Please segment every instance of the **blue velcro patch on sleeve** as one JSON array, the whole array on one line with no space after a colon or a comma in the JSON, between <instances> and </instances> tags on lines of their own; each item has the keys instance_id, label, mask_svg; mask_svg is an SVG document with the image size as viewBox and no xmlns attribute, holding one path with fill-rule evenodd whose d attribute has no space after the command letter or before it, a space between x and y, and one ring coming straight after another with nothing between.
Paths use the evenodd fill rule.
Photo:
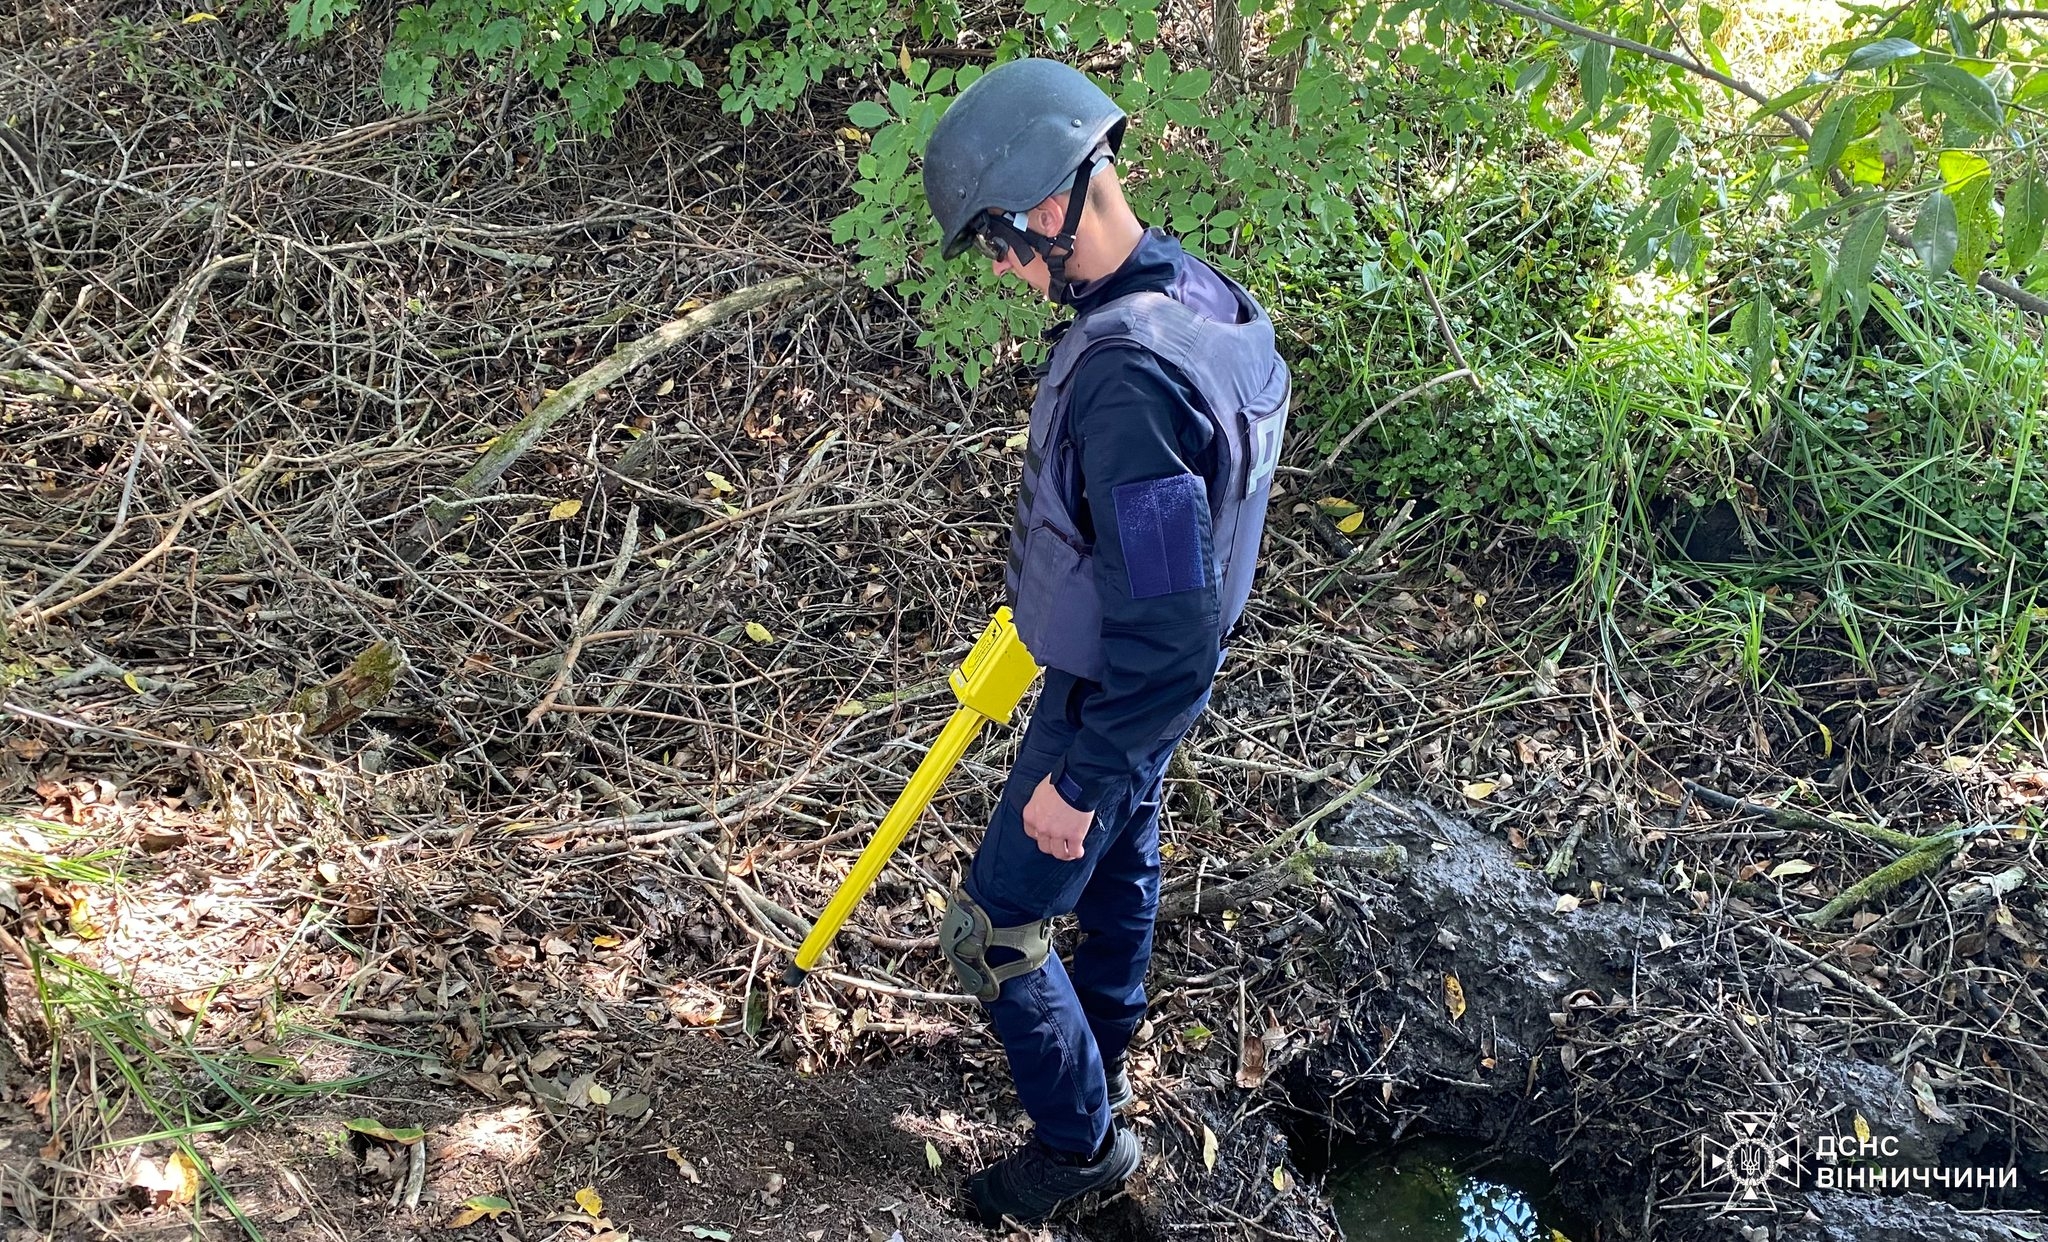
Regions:
<instances>
[{"instance_id":1,"label":"blue velcro patch on sleeve","mask_svg":"<svg viewBox=\"0 0 2048 1242\"><path fill-rule=\"evenodd\" d=\"M1205 485L1199 476L1190 473L1116 486L1112 494L1119 539L1126 564L1131 598L1144 599L1200 588L1208 582L1208 565L1203 543L1203 523L1209 512Z\"/></svg>"}]
</instances>

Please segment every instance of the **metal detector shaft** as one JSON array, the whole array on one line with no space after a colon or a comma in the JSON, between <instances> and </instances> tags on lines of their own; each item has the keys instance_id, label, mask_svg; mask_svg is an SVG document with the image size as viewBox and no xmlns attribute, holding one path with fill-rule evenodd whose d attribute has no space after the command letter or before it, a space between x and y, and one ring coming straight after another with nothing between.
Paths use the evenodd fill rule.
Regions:
<instances>
[{"instance_id":1,"label":"metal detector shaft","mask_svg":"<svg viewBox=\"0 0 2048 1242\"><path fill-rule=\"evenodd\" d=\"M990 721L1007 722L1039 670L1014 628L1010 609L1001 607L949 681L960 704L805 939L782 979L786 986L798 986L817 963L854 908L869 891L885 865L983 726Z\"/></svg>"}]
</instances>

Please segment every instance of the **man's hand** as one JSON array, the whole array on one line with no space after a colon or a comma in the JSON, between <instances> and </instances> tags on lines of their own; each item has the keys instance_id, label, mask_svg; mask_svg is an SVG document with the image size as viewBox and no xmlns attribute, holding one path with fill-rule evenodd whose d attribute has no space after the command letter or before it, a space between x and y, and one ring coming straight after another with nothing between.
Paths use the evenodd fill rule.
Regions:
<instances>
[{"instance_id":1,"label":"man's hand","mask_svg":"<svg viewBox=\"0 0 2048 1242\"><path fill-rule=\"evenodd\" d=\"M1076 861L1083 857L1085 838L1094 818L1094 812L1075 809L1058 793L1048 775L1035 789L1022 814L1025 834L1037 843L1041 851L1061 860Z\"/></svg>"}]
</instances>

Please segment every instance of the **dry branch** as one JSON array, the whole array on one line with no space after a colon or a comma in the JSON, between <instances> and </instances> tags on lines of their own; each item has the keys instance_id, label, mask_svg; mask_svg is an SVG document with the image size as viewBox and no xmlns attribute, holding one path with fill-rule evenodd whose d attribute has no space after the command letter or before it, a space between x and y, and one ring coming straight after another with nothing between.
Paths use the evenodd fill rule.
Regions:
<instances>
[{"instance_id":1,"label":"dry branch","mask_svg":"<svg viewBox=\"0 0 2048 1242\"><path fill-rule=\"evenodd\" d=\"M171 549L186 523L194 513L226 498L267 471L275 455L270 454L244 472L235 480L202 497L182 505L173 516L168 529L156 545L117 574L76 595L39 610L31 603L17 609L6 618L11 629L39 625L91 601L138 575Z\"/></svg>"},{"instance_id":2,"label":"dry branch","mask_svg":"<svg viewBox=\"0 0 2048 1242\"><path fill-rule=\"evenodd\" d=\"M631 562L638 543L639 509L635 506L629 510L624 534L611 571L593 592L576 620L572 639L549 685L538 704L527 715L526 722L530 727L556 705L556 700L572 676L576 662L603 605L618 589Z\"/></svg>"},{"instance_id":3,"label":"dry branch","mask_svg":"<svg viewBox=\"0 0 2048 1242\"><path fill-rule=\"evenodd\" d=\"M1443 373L1412 387L1390 399L1373 410L1352 427L1320 464L1317 471L1327 471L1333 468L1360 435L1382 416L1445 383L1463 378L1478 384L1476 377L1467 364Z\"/></svg>"},{"instance_id":4,"label":"dry branch","mask_svg":"<svg viewBox=\"0 0 2048 1242\"><path fill-rule=\"evenodd\" d=\"M1198 884L1195 877L1183 876L1166 886L1161 896L1157 917L1161 923L1172 923L1192 916L1216 914L1274 894L1293 885L1313 882L1317 862L1363 867L1384 876L1398 870L1408 862L1406 851L1397 845L1362 847L1341 847L1314 843L1249 875L1236 879L1209 885Z\"/></svg>"},{"instance_id":5,"label":"dry branch","mask_svg":"<svg viewBox=\"0 0 2048 1242\"><path fill-rule=\"evenodd\" d=\"M1684 789L1699 801L1716 809L1763 821L1778 827L1796 831L1823 831L1846 832L1901 850L1915 850L1927 844L1927 840L1908 833L1859 820L1829 818L1791 807L1775 807L1743 800L1691 781L1684 781Z\"/></svg>"},{"instance_id":6,"label":"dry branch","mask_svg":"<svg viewBox=\"0 0 2048 1242\"><path fill-rule=\"evenodd\" d=\"M1935 838L1919 848L1913 849L1846 888L1819 910L1800 917L1805 921L1816 926L1825 925L1841 915L1867 902L1883 896L1911 880L1936 871L1953 857L1960 845L1954 838Z\"/></svg>"},{"instance_id":7,"label":"dry branch","mask_svg":"<svg viewBox=\"0 0 2048 1242\"><path fill-rule=\"evenodd\" d=\"M841 274L816 272L768 281L731 293L618 348L541 401L532 412L497 435L488 450L447 491L426 503L427 515L409 533L403 549L408 560L416 563L458 518L454 506L489 490L557 421L581 407L593 395L632 370L732 318L789 297L818 291L844 281Z\"/></svg>"}]
</instances>

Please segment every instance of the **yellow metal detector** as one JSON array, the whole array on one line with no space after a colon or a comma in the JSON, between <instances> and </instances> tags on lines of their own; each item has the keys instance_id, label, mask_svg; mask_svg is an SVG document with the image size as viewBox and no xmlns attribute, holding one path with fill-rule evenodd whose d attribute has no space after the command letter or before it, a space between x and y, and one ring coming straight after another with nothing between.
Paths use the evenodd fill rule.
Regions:
<instances>
[{"instance_id":1,"label":"yellow metal detector","mask_svg":"<svg viewBox=\"0 0 2048 1242\"><path fill-rule=\"evenodd\" d=\"M783 977L784 986L798 986L815 966L855 906L865 896L909 830L986 722L1008 723L1023 695L1040 671L1015 629L1010 608L1001 607L958 668L950 674L950 685L960 704L912 775L905 788L803 942Z\"/></svg>"}]
</instances>

